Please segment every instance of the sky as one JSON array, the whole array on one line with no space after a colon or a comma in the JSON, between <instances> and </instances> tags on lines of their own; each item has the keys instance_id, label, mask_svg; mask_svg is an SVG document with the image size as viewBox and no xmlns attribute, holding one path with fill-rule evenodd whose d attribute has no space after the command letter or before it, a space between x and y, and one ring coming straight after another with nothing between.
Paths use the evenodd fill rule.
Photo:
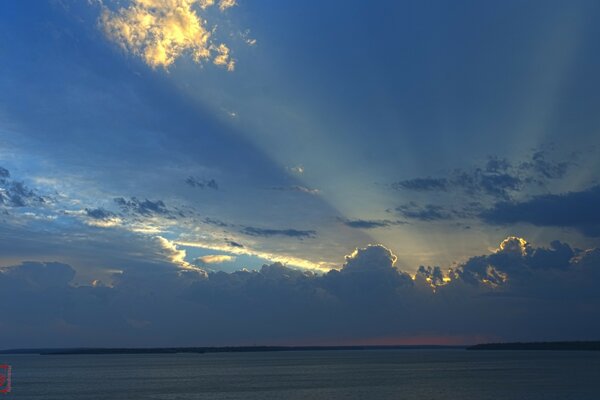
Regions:
<instances>
[{"instance_id":1,"label":"sky","mask_svg":"<svg viewBox=\"0 0 600 400\"><path fill-rule=\"evenodd\" d=\"M600 248L600 98L599 3L595 1L420 1L116 0L26 0L0 3L0 312L1 347L266 345L271 344L454 344L514 340L591 340L600 337Z\"/></svg>"}]
</instances>

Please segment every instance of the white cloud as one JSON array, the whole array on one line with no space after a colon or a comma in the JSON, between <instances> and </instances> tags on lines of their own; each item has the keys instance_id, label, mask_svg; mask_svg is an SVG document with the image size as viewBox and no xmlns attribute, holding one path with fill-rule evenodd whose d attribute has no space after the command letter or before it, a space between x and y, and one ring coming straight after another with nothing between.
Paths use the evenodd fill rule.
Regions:
<instances>
[{"instance_id":1,"label":"white cloud","mask_svg":"<svg viewBox=\"0 0 600 400\"><path fill-rule=\"evenodd\" d=\"M178 266L183 269L191 270L195 270L201 272L205 275L205 271L193 265L185 260L187 255L185 250L179 249L175 243L165 238L160 236L156 236L157 241L163 254L167 257L170 262Z\"/></svg>"},{"instance_id":2,"label":"white cloud","mask_svg":"<svg viewBox=\"0 0 600 400\"><path fill-rule=\"evenodd\" d=\"M237 1L235 0L220 0L219 4L219 8L222 12L223 11L236 5L237 5Z\"/></svg>"}]
</instances>

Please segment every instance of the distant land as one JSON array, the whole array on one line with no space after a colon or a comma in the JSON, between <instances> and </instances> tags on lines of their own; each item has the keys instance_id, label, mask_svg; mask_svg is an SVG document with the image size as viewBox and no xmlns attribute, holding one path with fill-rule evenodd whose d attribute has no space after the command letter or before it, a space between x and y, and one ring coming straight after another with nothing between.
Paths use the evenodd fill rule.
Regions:
<instances>
[{"instance_id":1,"label":"distant land","mask_svg":"<svg viewBox=\"0 0 600 400\"><path fill-rule=\"evenodd\" d=\"M270 352L301 351L378 350L441 350L446 349L465 350L545 350L568 351L600 351L600 341L575 341L573 342L527 342L478 344L471 346L419 345L384 345L346 346L240 346L218 347L171 347L149 348L49 348L15 349L0 350L0 355L30 354L49 355L91 355L114 354L171 354L186 353L193 354L216 353Z\"/></svg>"},{"instance_id":2,"label":"distant land","mask_svg":"<svg viewBox=\"0 0 600 400\"><path fill-rule=\"evenodd\" d=\"M526 342L504 343L499 343L479 344L467 347L467 350L552 350L575 351L600 351L600 341L575 341L573 342Z\"/></svg>"},{"instance_id":3,"label":"distant land","mask_svg":"<svg viewBox=\"0 0 600 400\"><path fill-rule=\"evenodd\" d=\"M46 348L24 349L16 349L0 350L0 355L17 354L62 355L90 355L113 354L166 354L189 353L197 354L210 353L270 352L295 351L325 351L348 350L396 350L401 349L408 350L413 349L417 350L432 349L464 349L466 346L420 345L387 345L375 346L371 345L369 346L243 346L221 347L183 347L161 348Z\"/></svg>"}]
</instances>

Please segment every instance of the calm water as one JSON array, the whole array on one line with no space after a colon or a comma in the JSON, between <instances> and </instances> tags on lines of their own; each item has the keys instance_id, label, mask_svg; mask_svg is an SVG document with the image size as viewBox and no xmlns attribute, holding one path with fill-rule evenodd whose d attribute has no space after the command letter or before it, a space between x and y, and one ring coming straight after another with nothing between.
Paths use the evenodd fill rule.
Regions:
<instances>
[{"instance_id":1,"label":"calm water","mask_svg":"<svg viewBox=\"0 0 600 400\"><path fill-rule=\"evenodd\" d=\"M483 400L487 399L536 400L564 399L585 400L600 399L600 352L470 352L462 350L388 350L382 351L340 351L183 355L158 355L0 356L0 361L13 365L13 391L6 399L58 399L62 400L111 399L283 399L287 400L300 399L420 399Z\"/></svg>"}]
</instances>

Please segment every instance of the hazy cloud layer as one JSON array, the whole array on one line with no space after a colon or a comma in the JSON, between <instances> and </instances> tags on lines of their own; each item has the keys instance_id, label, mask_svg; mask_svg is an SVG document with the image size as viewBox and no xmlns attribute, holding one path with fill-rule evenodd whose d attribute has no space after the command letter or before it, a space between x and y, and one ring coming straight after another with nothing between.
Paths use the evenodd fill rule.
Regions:
<instances>
[{"instance_id":1,"label":"hazy cloud layer","mask_svg":"<svg viewBox=\"0 0 600 400\"><path fill-rule=\"evenodd\" d=\"M407 224L403 221L381 220L376 220L356 219L352 220L348 219L341 219L341 222L345 225L352 228L363 229L371 229L387 227L398 225Z\"/></svg>"},{"instance_id":2,"label":"hazy cloud layer","mask_svg":"<svg viewBox=\"0 0 600 400\"><path fill-rule=\"evenodd\" d=\"M436 221L449 220L455 218L459 213L454 210L448 210L443 206L431 204L420 205L414 202L411 202L397 207L396 206L395 211L407 219L412 219L429 222L430 221Z\"/></svg>"},{"instance_id":3,"label":"hazy cloud layer","mask_svg":"<svg viewBox=\"0 0 600 400\"><path fill-rule=\"evenodd\" d=\"M260 228L258 227L245 227L241 232L247 235L254 236L270 237L273 236L283 236L302 239L305 238L314 238L316 235L316 231L312 230L283 229Z\"/></svg>"},{"instance_id":4,"label":"hazy cloud layer","mask_svg":"<svg viewBox=\"0 0 600 400\"><path fill-rule=\"evenodd\" d=\"M142 265L114 275L111 287L98 282L90 286L71 286L74 270L66 264L30 262L2 269L0 273L0 302L11 305L3 315L0 337L4 347L35 346L105 346L262 344L390 342L421 335L438 338L440 343L488 339L516 340L591 339L600 335L600 296L595 285L600 276L600 250L581 251L556 241L550 248L534 248L521 238L508 238L491 254L474 257L444 273L439 267L422 267L413 278L395 265L396 257L383 246L370 246L348 255L342 268L321 275L288 268L281 264L264 265L260 271L219 272L207 274L198 269L183 269L177 264ZM36 335L40 331L47 332L43 337Z\"/></svg>"},{"instance_id":5,"label":"hazy cloud layer","mask_svg":"<svg viewBox=\"0 0 600 400\"><path fill-rule=\"evenodd\" d=\"M320 190L300 185L294 185L290 186L282 186L272 187L271 190L282 191L287 191L305 193L309 194L316 195L320 193Z\"/></svg>"}]
</instances>

